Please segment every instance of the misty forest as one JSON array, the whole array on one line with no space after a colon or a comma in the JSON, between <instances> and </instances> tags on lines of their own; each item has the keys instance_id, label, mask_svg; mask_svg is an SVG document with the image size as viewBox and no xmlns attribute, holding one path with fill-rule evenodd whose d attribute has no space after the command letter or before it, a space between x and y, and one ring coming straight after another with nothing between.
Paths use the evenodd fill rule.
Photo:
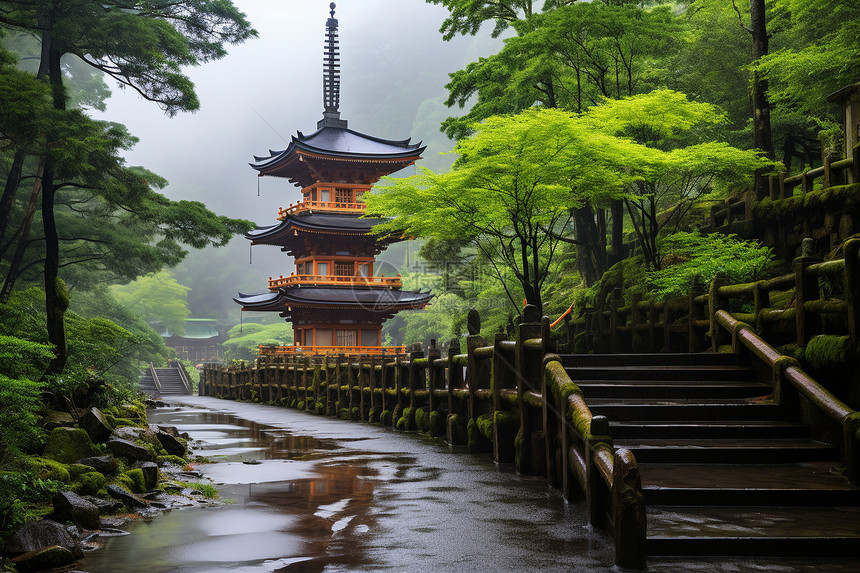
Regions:
<instances>
[{"instance_id":1,"label":"misty forest","mask_svg":"<svg viewBox=\"0 0 860 573\"><path fill-rule=\"evenodd\" d=\"M744 200L748 209L768 210L778 180L846 158L843 100L831 95L860 81L860 5L854 0L395 0L360 2L339 2L343 78L343 112L355 129L393 139L410 137L428 148L415 166L383 178L364 198L367 213L384 221L373 229L382 237L410 237L380 254L375 274L400 275L404 288L434 293L427 308L399 313L383 325L382 345L443 344L467 334L469 310L477 310L484 337L514 328L527 304L560 325L552 332L574 348L573 326L620 286L626 298L657 300L705 288L716 275L734 285L779 276L798 254L797 245L764 242L755 232L718 232L712 215L725 205ZM67 488L96 494L108 484L82 481L42 454L51 428L46 412L64 408L75 416L95 405L116 425L136 424L143 398L137 386L143 370L179 360L195 383L200 356L188 353L179 341L210 336L215 350L204 361L238 364L254 361L260 345L293 345L293 326L274 313L242 312L232 297L265 291L266 278L295 272L291 258L266 245L249 250L244 233L273 223L276 209L300 198L298 189L284 181L258 180L247 163L266 149L282 149L297 130L308 134L319 117L323 25L329 2L0 0L0 512L0 540L50 509L50 497ZM856 202L857 187L845 186L826 200ZM823 246L821 257L837 256L841 242ZM823 181L804 181L803 194L819 189Z\"/></svg>"}]
</instances>

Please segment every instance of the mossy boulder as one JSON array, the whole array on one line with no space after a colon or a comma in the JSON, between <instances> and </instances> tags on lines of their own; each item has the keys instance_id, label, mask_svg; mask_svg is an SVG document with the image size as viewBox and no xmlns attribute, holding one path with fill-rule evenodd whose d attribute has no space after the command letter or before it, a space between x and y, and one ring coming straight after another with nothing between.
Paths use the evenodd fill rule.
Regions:
<instances>
[{"instance_id":1,"label":"mossy boulder","mask_svg":"<svg viewBox=\"0 0 860 573\"><path fill-rule=\"evenodd\" d=\"M86 431L94 443L103 443L108 440L113 430L112 426L109 423L98 408L92 407L80 418L79 426Z\"/></svg>"},{"instance_id":2,"label":"mossy boulder","mask_svg":"<svg viewBox=\"0 0 860 573\"><path fill-rule=\"evenodd\" d=\"M90 470L92 471L81 474L74 480L73 485L74 490L81 494L90 495L95 495L103 488L107 481L105 475L99 472Z\"/></svg>"},{"instance_id":3,"label":"mossy boulder","mask_svg":"<svg viewBox=\"0 0 860 573\"><path fill-rule=\"evenodd\" d=\"M42 456L48 458L64 463L71 463L83 458L96 455L97 453L89 436L83 429L79 428L58 427L53 430L49 436Z\"/></svg>"},{"instance_id":4,"label":"mossy boulder","mask_svg":"<svg viewBox=\"0 0 860 573\"><path fill-rule=\"evenodd\" d=\"M60 481L64 483L69 483L71 478L69 470L66 465L49 458L40 458L27 458L27 465L29 470L37 475L40 479Z\"/></svg>"}]
</instances>

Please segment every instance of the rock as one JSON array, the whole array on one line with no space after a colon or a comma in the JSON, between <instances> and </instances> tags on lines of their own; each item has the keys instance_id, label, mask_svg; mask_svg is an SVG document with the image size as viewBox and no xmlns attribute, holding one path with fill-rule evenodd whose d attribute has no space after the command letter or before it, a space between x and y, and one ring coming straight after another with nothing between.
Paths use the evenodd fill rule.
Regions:
<instances>
[{"instance_id":1,"label":"rock","mask_svg":"<svg viewBox=\"0 0 860 573\"><path fill-rule=\"evenodd\" d=\"M108 447L114 456L128 459L134 461L153 461L154 457L151 451L130 441L123 439L112 438L107 442Z\"/></svg>"},{"instance_id":2,"label":"rock","mask_svg":"<svg viewBox=\"0 0 860 573\"><path fill-rule=\"evenodd\" d=\"M109 456L98 456L96 457L91 457L79 459L76 463L88 466L103 474L113 474L118 468L118 462L113 458Z\"/></svg>"},{"instance_id":3,"label":"rock","mask_svg":"<svg viewBox=\"0 0 860 573\"><path fill-rule=\"evenodd\" d=\"M51 431L55 428L60 427L72 427L75 425L74 420L69 413L61 411L51 410L46 413L45 418L44 426L46 430Z\"/></svg>"},{"instance_id":4,"label":"rock","mask_svg":"<svg viewBox=\"0 0 860 573\"><path fill-rule=\"evenodd\" d=\"M170 455L186 458L187 454L186 446L175 437L168 433L160 432L156 434L162 448Z\"/></svg>"},{"instance_id":5,"label":"rock","mask_svg":"<svg viewBox=\"0 0 860 573\"><path fill-rule=\"evenodd\" d=\"M107 515L116 513L123 510L126 506L121 501L114 499L105 499L95 496L88 495L83 497L98 508L100 515Z\"/></svg>"},{"instance_id":6,"label":"rock","mask_svg":"<svg viewBox=\"0 0 860 573\"><path fill-rule=\"evenodd\" d=\"M83 429L79 428L58 427L53 429L47 440L43 456L64 463L72 463L82 458L92 456L96 454L93 444L89 436Z\"/></svg>"},{"instance_id":7,"label":"rock","mask_svg":"<svg viewBox=\"0 0 860 573\"><path fill-rule=\"evenodd\" d=\"M107 486L108 493L113 497L123 502L126 507L130 509L143 508L147 507L148 505L145 501L136 496L119 486L112 484Z\"/></svg>"},{"instance_id":8,"label":"rock","mask_svg":"<svg viewBox=\"0 0 860 573\"><path fill-rule=\"evenodd\" d=\"M86 529L93 530L99 529L100 524L98 507L82 497L70 491L63 491L54 496L53 501L54 511L53 518L59 522L66 522L70 521Z\"/></svg>"},{"instance_id":9,"label":"rock","mask_svg":"<svg viewBox=\"0 0 860 573\"><path fill-rule=\"evenodd\" d=\"M142 441L152 446L157 450L162 447L154 431L147 427L138 427L130 426L128 427L117 428L112 434L112 438L121 439L129 441Z\"/></svg>"},{"instance_id":10,"label":"rock","mask_svg":"<svg viewBox=\"0 0 860 573\"><path fill-rule=\"evenodd\" d=\"M159 432L172 435L171 436L177 437L180 435L178 430L175 426L161 425L150 424L150 428L157 433Z\"/></svg>"},{"instance_id":11,"label":"rock","mask_svg":"<svg viewBox=\"0 0 860 573\"><path fill-rule=\"evenodd\" d=\"M57 545L68 549L76 559L82 558L83 554L77 542L62 524L47 518L39 521L25 525L18 530L5 544L4 551L7 555L15 556L43 549Z\"/></svg>"},{"instance_id":12,"label":"rock","mask_svg":"<svg viewBox=\"0 0 860 573\"><path fill-rule=\"evenodd\" d=\"M103 443L108 440L113 430L101 412L98 408L92 407L80 418L79 426L85 430L94 443Z\"/></svg>"},{"instance_id":13,"label":"rock","mask_svg":"<svg viewBox=\"0 0 860 573\"><path fill-rule=\"evenodd\" d=\"M155 488L158 483L159 473L158 466L155 462L139 462L134 464L134 468L138 468L141 469L144 476L145 486L145 490L151 490Z\"/></svg>"},{"instance_id":14,"label":"rock","mask_svg":"<svg viewBox=\"0 0 860 573\"><path fill-rule=\"evenodd\" d=\"M56 545L32 551L18 556L12 559L12 561L20 571L31 572L61 567L72 564L76 559L73 553L68 549L59 545Z\"/></svg>"}]
</instances>

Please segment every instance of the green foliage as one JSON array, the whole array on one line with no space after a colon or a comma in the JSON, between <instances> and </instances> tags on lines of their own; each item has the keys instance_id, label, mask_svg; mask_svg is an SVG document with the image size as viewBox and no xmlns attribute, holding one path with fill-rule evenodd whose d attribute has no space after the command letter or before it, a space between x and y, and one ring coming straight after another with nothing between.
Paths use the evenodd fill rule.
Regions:
<instances>
[{"instance_id":1,"label":"green foliage","mask_svg":"<svg viewBox=\"0 0 860 573\"><path fill-rule=\"evenodd\" d=\"M18 456L23 452L32 452L44 441L44 432L38 425L39 420L38 413L41 406L40 396L44 384L26 379L14 379L0 373L0 464Z\"/></svg>"},{"instance_id":2,"label":"green foliage","mask_svg":"<svg viewBox=\"0 0 860 573\"><path fill-rule=\"evenodd\" d=\"M56 481L43 479L29 473L21 472L11 472L1 471L0 476L0 539L6 538L13 532L28 521L32 514L30 508L32 504L48 504L54 495L65 488L63 484Z\"/></svg>"},{"instance_id":3,"label":"green foliage","mask_svg":"<svg viewBox=\"0 0 860 573\"><path fill-rule=\"evenodd\" d=\"M390 184L365 197L369 213L390 218L375 228L378 232L399 236L403 234L445 241L470 242L505 289L511 312L519 312L522 298L507 285L507 275L529 302L542 308L541 290L549 275L557 249L571 222L570 208L618 194L627 178L621 170L611 168L625 159L633 144L589 129L583 121L557 110L529 109L516 116L494 116L475 126L475 134L458 142L455 152L460 155L450 173L438 174L425 170L410 178L387 180Z\"/></svg>"},{"instance_id":4,"label":"green foliage","mask_svg":"<svg viewBox=\"0 0 860 573\"><path fill-rule=\"evenodd\" d=\"M840 119L825 103L826 96L840 88L855 83L860 77L860 45L857 40L860 35L860 5L853 0L773 0L772 29L779 30L780 48L763 57L756 65L769 79L768 96L775 105L817 121L820 126L836 122Z\"/></svg>"},{"instance_id":5,"label":"green foliage","mask_svg":"<svg viewBox=\"0 0 860 573\"><path fill-rule=\"evenodd\" d=\"M703 290L718 272L726 273L730 284L739 284L764 279L773 261L772 250L752 241L743 241L732 235L728 236L716 233L705 236L695 233L677 233L663 239L661 249L665 254L665 263L660 270L648 272L648 281L653 287L653 293L661 297L686 295L695 283Z\"/></svg>"},{"instance_id":6,"label":"green foliage","mask_svg":"<svg viewBox=\"0 0 860 573\"><path fill-rule=\"evenodd\" d=\"M186 304L186 298L189 288L178 283L169 271L163 270L156 273L142 277L126 285L115 285L110 288L114 297L119 304L128 309L132 309L149 323L158 325L173 334L183 335L185 320L190 314Z\"/></svg>"},{"instance_id":7,"label":"green foliage","mask_svg":"<svg viewBox=\"0 0 860 573\"><path fill-rule=\"evenodd\" d=\"M292 328L284 322L279 322L275 324L267 325L255 323L250 323L235 326L229 330L227 339L222 344L225 350L224 358L232 360L252 360L259 352L259 345L276 345L283 346L292 344Z\"/></svg>"}]
</instances>

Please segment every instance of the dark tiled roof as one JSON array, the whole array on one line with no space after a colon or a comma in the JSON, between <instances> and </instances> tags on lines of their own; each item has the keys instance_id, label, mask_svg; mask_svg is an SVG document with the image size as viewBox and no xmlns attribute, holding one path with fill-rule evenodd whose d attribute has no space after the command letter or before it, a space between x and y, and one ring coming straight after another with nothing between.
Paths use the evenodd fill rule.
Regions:
<instances>
[{"instance_id":1,"label":"dark tiled roof","mask_svg":"<svg viewBox=\"0 0 860 573\"><path fill-rule=\"evenodd\" d=\"M273 168L285 161L298 150L321 155L349 159L401 159L414 158L421 154L425 148L417 144L410 144L410 139L402 140L387 140L367 135L345 128L323 127L307 137L299 131L285 150L279 151L269 150L269 156L254 156L256 163L249 164L255 169L261 171Z\"/></svg>"},{"instance_id":2,"label":"dark tiled roof","mask_svg":"<svg viewBox=\"0 0 860 573\"><path fill-rule=\"evenodd\" d=\"M369 234L373 226L382 222L382 219L362 218L352 215L327 214L323 213L316 213L312 214L301 214L287 217L277 225L258 228L248 232L245 237L256 242L267 242L285 236L290 233L292 228L318 232L328 232L342 235L353 234Z\"/></svg>"},{"instance_id":3,"label":"dark tiled roof","mask_svg":"<svg viewBox=\"0 0 860 573\"><path fill-rule=\"evenodd\" d=\"M384 312L417 308L423 308L431 299L433 295L429 292L411 291L356 287L339 287L293 286L282 288L275 292L258 295L242 295L233 299L246 310L275 311L284 311L287 306L315 306L321 308L331 307L344 308L359 308L373 311Z\"/></svg>"}]
</instances>

